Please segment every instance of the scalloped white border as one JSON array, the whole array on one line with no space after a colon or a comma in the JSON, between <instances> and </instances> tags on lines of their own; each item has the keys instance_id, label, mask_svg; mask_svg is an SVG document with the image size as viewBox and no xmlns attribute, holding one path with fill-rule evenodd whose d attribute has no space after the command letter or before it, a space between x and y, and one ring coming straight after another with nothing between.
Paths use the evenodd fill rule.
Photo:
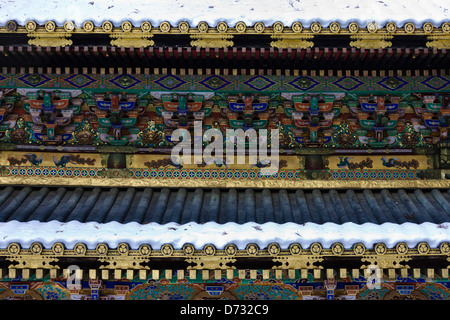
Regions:
<instances>
[{"instance_id":1,"label":"scalloped white border","mask_svg":"<svg viewBox=\"0 0 450 320\"><path fill-rule=\"evenodd\" d=\"M212 244L219 250L224 249L227 244L235 244L241 251L250 243L255 243L262 249L275 242L283 249L288 249L293 242L301 245L303 249L308 249L312 243L318 242L326 249L331 247L334 243L339 242L347 249L351 249L355 243L363 243L367 249L372 249L376 243L383 243L389 248L393 248L398 242L405 242L411 249L421 242L427 242L431 248L438 248L442 242L450 242L450 223L437 224L431 223L416 224L412 223L397 224L391 223L385 223L380 225L369 223L359 225L354 223L337 224L333 223L317 224L313 223L297 224L293 223L279 224L271 222L262 224L252 223L240 224L232 223L220 224L213 222L208 222L203 224L193 223L182 224L170 223L162 225L157 223L139 224L135 222L124 224L113 222L103 224L92 222L83 223L76 221L72 221L65 223L57 221L44 222L34 221L27 222L9 221L0 224L0 247L5 248L13 242L18 243L24 248L29 248L33 242L40 242L46 249L50 249L54 243L59 242L64 244L67 249L72 249L78 243L84 243L88 249L94 249L100 243L105 243L111 248L115 248L122 242L127 243L133 250L138 249L141 244L148 244L155 250L159 250L163 244L170 244L176 249L182 249L183 245L190 242L198 251L208 244Z\"/></svg>"}]
</instances>

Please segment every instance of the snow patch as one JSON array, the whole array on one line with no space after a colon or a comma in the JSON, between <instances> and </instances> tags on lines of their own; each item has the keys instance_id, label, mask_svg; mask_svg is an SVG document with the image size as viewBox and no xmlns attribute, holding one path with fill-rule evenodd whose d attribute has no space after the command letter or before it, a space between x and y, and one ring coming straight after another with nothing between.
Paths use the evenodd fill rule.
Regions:
<instances>
[{"instance_id":1,"label":"snow patch","mask_svg":"<svg viewBox=\"0 0 450 320\"><path fill-rule=\"evenodd\" d=\"M126 242L133 249L138 249L141 244L148 244L157 251L164 244L170 243L176 249L181 249L183 245L189 243L199 250L207 244L212 244L219 250L224 248L228 244L234 244L240 249L244 249L250 243L256 243L261 249L266 247L271 243L278 243L282 249L287 249L291 243L299 243L304 249L309 248L312 243L319 242L325 248L330 248L334 243L339 242L348 250L356 243L360 242L370 249L377 243L383 243L391 248L400 242L404 242L410 247L414 247L421 242L426 242L432 247L437 247L443 242L450 242L450 230L447 224L424 223L420 224L408 223L399 224L385 223L380 225L369 223L359 225L354 223L337 224L333 223L317 224L313 223L297 224L293 223L277 224L272 222L261 224L251 223L241 224L233 223L219 224L214 222L200 223L189 223L182 225L176 223L160 224L155 223L141 224L134 222L123 224L116 222L111 222L102 224L94 222L83 223L76 221L64 223L57 221L44 222L34 221L27 222L9 221L0 224L0 247L6 248L12 242L18 242L22 247L27 248L34 242L39 242L46 248L50 248L55 242L62 242L68 249L72 249L77 243L83 243L90 249L94 249L98 243L105 243L112 248L116 248L119 243Z\"/></svg>"}]
</instances>

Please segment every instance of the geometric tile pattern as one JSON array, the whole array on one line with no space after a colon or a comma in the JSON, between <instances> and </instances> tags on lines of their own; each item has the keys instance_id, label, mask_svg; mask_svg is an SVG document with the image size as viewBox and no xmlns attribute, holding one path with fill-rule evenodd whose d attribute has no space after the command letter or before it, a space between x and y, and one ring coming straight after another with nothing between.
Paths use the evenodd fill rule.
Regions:
<instances>
[{"instance_id":1,"label":"geometric tile pattern","mask_svg":"<svg viewBox=\"0 0 450 320\"><path fill-rule=\"evenodd\" d=\"M430 88L434 90L440 90L446 87L450 84L450 81L447 79L441 76L432 76L420 82L421 83Z\"/></svg>"}]
</instances>

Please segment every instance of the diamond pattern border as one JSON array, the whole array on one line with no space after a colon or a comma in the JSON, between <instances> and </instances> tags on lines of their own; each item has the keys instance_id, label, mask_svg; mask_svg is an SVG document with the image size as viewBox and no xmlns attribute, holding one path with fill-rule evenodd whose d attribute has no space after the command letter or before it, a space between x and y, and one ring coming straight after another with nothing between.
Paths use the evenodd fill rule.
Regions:
<instances>
[{"instance_id":1,"label":"diamond pattern border","mask_svg":"<svg viewBox=\"0 0 450 320\"><path fill-rule=\"evenodd\" d=\"M275 84L277 82L275 82L270 79L263 76L257 75L259 76L254 76L247 80L243 82L244 84L253 89L259 91L265 90L269 88Z\"/></svg>"},{"instance_id":2,"label":"diamond pattern border","mask_svg":"<svg viewBox=\"0 0 450 320\"><path fill-rule=\"evenodd\" d=\"M52 79L44 74L39 74L40 80L40 81L35 83L31 83L28 79L31 74L26 74L18 78L20 80L27 85L31 86L32 87L37 87L41 86L46 83L52 80Z\"/></svg>"},{"instance_id":3,"label":"diamond pattern border","mask_svg":"<svg viewBox=\"0 0 450 320\"><path fill-rule=\"evenodd\" d=\"M390 91L394 91L398 90L402 88L408 84L408 82L399 77L386 77L376 83L378 84L384 88L390 90ZM397 85L394 87L389 86L387 82L388 80L389 79L394 79L398 81Z\"/></svg>"},{"instance_id":4,"label":"diamond pattern border","mask_svg":"<svg viewBox=\"0 0 450 320\"><path fill-rule=\"evenodd\" d=\"M422 84L434 90L441 90L447 86L450 85L450 81L445 78L441 76L432 76L420 82ZM435 82L435 84L432 83ZM440 85L438 84L439 82L440 84Z\"/></svg>"},{"instance_id":5,"label":"diamond pattern border","mask_svg":"<svg viewBox=\"0 0 450 320\"><path fill-rule=\"evenodd\" d=\"M99 80L97 80L88 75L84 74L73 74L63 80L74 86L78 88L83 88L89 86ZM78 80L82 77L85 81L81 82Z\"/></svg>"},{"instance_id":6,"label":"diamond pattern border","mask_svg":"<svg viewBox=\"0 0 450 320\"><path fill-rule=\"evenodd\" d=\"M118 87L122 88L123 89L127 89L137 85L138 84L142 82L142 81L131 75L123 75L121 74L117 76L110 80L109 81ZM123 85L120 83L120 79L125 76L131 79L132 81L131 83L127 85Z\"/></svg>"},{"instance_id":7,"label":"diamond pattern border","mask_svg":"<svg viewBox=\"0 0 450 320\"><path fill-rule=\"evenodd\" d=\"M173 90L187 83L186 81L181 78L174 75L166 75L153 82L159 85L161 87L168 90ZM170 83L175 82L172 84Z\"/></svg>"},{"instance_id":8,"label":"diamond pattern border","mask_svg":"<svg viewBox=\"0 0 450 320\"><path fill-rule=\"evenodd\" d=\"M320 84L321 83L317 81L310 77L304 76L300 76L287 83L289 84L295 88L299 90L305 91L310 90ZM309 81L310 85L307 87L303 87L303 88L298 85L298 81L301 79L304 79Z\"/></svg>"},{"instance_id":9,"label":"diamond pattern border","mask_svg":"<svg viewBox=\"0 0 450 320\"><path fill-rule=\"evenodd\" d=\"M200 81L198 82L207 88L211 90L219 90L224 88L228 86L231 82L224 78L220 76L216 75L211 75Z\"/></svg>"},{"instance_id":10,"label":"diamond pattern border","mask_svg":"<svg viewBox=\"0 0 450 320\"><path fill-rule=\"evenodd\" d=\"M365 83L354 77L348 76L345 77L339 78L339 79L333 82L333 84L342 89L347 91L351 91L365 84Z\"/></svg>"}]
</instances>

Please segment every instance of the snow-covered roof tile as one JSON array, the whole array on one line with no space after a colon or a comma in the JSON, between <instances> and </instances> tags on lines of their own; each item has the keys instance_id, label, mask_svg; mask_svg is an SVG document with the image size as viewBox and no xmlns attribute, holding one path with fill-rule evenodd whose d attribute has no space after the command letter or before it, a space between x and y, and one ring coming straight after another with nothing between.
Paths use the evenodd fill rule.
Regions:
<instances>
[{"instance_id":1,"label":"snow-covered roof tile","mask_svg":"<svg viewBox=\"0 0 450 320\"><path fill-rule=\"evenodd\" d=\"M217 189L85 188L50 188L10 187L0 189L0 246L6 247L9 243L16 242L26 247L35 242L41 242L45 248L57 242L64 243L69 248L81 241L91 248L102 242L114 248L118 243L125 242L135 249L145 242L156 249L166 242L178 248L189 242L199 249L209 242L220 249L230 242L241 248L253 242L262 248L271 243L277 243L284 248L297 241L305 248L317 241L325 247L339 241L347 248L360 241L368 248L379 242L390 246L402 241L412 248L422 241L435 248L445 241L450 241L450 194L448 190L357 190L268 190L237 189L221 190Z\"/></svg>"},{"instance_id":2,"label":"snow-covered roof tile","mask_svg":"<svg viewBox=\"0 0 450 320\"><path fill-rule=\"evenodd\" d=\"M231 28L241 21L250 27L257 22L263 22L267 27L280 20L285 26L291 26L295 21L300 21L305 27L309 27L311 23L318 22L326 27L333 21L337 21L345 28L350 22L356 22L362 27L366 27L370 22L374 22L378 25L383 26L390 21L395 22L399 27L408 22L414 23L416 27L420 27L426 22L431 22L437 27L450 20L450 2L446 0L334 0L327 1L319 0L232 0L228 1L218 0L200 0L196 1L180 0L137 0L133 1L115 0L95 0L35 1L12 0L0 2L0 25L4 25L8 20L13 20L22 26L29 20L33 20L42 25L51 20L59 26L63 26L66 21L71 20L78 26L89 20L99 27L105 21L110 21L116 26L120 26L123 21L130 21L133 25L138 26L144 21L148 21L154 26L159 26L161 22L166 21L175 26L182 21L187 21L191 27L196 27L201 21L205 21L211 26L216 26L218 22L225 21Z\"/></svg>"}]
</instances>

